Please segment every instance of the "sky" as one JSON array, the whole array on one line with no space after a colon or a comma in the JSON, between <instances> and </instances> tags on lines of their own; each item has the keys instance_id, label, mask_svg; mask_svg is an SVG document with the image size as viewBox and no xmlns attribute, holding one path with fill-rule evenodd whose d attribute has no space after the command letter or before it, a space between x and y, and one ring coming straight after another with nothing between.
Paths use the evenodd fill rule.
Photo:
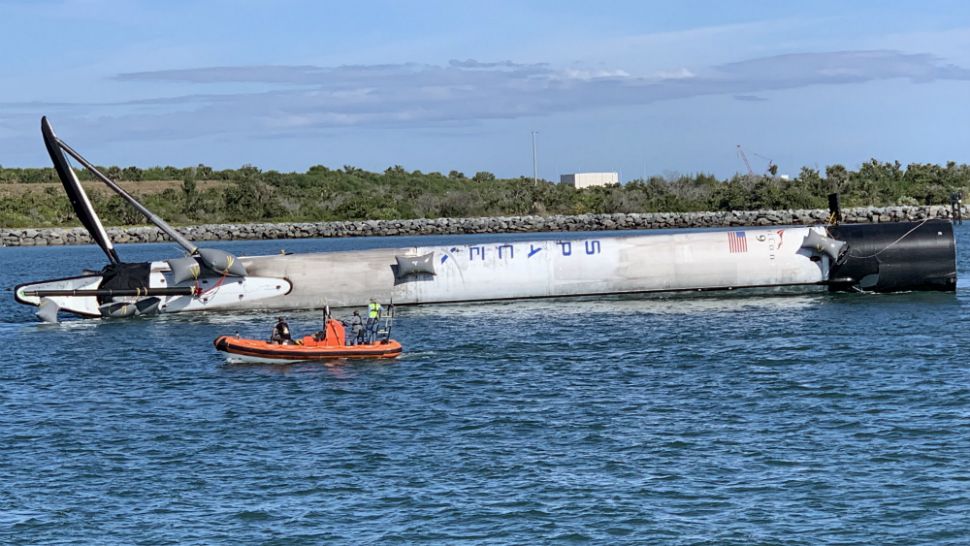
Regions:
<instances>
[{"instance_id":1,"label":"sky","mask_svg":"<svg viewBox=\"0 0 970 546\"><path fill-rule=\"evenodd\" d=\"M958 1L889 2L855 1L524 1L206 1L0 0L0 166L12 167L50 166L39 132L40 116L48 116L58 136L98 165L238 167L249 163L265 170L304 171L315 164L337 169L349 165L377 172L394 165L425 172L488 171L502 177L533 176L533 131L539 176L552 181L569 172L618 171L624 181L646 176L709 173L724 177L748 170L737 153L740 144L756 173L776 163L782 175L839 163L854 168L871 159L908 163L970 163L970 3Z\"/></svg>"}]
</instances>

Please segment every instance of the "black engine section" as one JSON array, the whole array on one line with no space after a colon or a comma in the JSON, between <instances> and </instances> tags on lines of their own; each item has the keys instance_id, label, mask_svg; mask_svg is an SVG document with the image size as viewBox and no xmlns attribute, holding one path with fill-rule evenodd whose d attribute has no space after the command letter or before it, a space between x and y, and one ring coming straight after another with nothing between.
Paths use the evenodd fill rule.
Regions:
<instances>
[{"instance_id":1,"label":"black engine section","mask_svg":"<svg viewBox=\"0 0 970 546\"><path fill-rule=\"evenodd\" d=\"M847 242L847 250L830 270L829 279L830 291L857 291L890 292L915 290L956 291L956 253L952 222L945 220L929 220L924 222L904 222L896 223L839 225L827 227L831 238Z\"/></svg>"},{"instance_id":2,"label":"black engine section","mask_svg":"<svg viewBox=\"0 0 970 546\"><path fill-rule=\"evenodd\" d=\"M120 262L106 265L99 273L103 278L98 289L133 289L138 288L148 290L150 279L151 263L146 262L142 263L128 263ZM98 297L99 304L110 300L110 297Z\"/></svg>"}]
</instances>

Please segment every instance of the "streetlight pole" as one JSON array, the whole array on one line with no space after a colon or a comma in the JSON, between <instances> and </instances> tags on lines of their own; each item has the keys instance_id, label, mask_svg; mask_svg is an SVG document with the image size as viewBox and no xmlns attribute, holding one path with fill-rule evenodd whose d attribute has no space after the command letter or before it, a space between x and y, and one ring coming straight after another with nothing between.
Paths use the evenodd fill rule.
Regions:
<instances>
[{"instance_id":1,"label":"streetlight pole","mask_svg":"<svg viewBox=\"0 0 970 546\"><path fill-rule=\"evenodd\" d=\"M537 185L537 157L536 136L538 133L538 131L531 131L532 141L533 163L533 177L534 185Z\"/></svg>"}]
</instances>

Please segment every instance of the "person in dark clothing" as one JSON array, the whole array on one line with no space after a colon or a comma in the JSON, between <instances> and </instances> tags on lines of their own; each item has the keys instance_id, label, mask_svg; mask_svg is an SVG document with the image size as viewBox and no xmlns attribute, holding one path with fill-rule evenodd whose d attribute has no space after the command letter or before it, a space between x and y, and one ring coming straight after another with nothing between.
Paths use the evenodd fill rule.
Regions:
<instances>
[{"instance_id":1,"label":"person in dark clothing","mask_svg":"<svg viewBox=\"0 0 970 546\"><path fill-rule=\"evenodd\" d=\"M271 341L282 345L283 344L292 343L292 339L289 326L283 317L279 317L277 322L274 327L272 332Z\"/></svg>"},{"instance_id":2,"label":"person in dark clothing","mask_svg":"<svg viewBox=\"0 0 970 546\"><path fill-rule=\"evenodd\" d=\"M348 345L358 345L364 343L364 331L363 322L358 311L354 311L350 323L351 334L348 338Z\"/></svg>"}]
</instances>

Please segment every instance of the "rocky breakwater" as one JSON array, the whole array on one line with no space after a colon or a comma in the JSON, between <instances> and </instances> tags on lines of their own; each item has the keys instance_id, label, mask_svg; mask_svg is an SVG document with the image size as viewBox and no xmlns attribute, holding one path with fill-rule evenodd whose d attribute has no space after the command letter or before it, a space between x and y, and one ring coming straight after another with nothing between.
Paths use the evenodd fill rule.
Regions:
<instances>
[{"instance_id":1,"label":"rocky breakwater","mask_svg":"<svg viewBox=\"0 0 970 546\"><path fill-rule=\"evenodd\" d=\"M807 225L824 223L830 214L824 210L726 211L717 212L594 214L566 216L535 216L352 221L274 224L215 224L180 227L180 231L191 240L197 241L405 235L583 231L785 225ZM928 218L949 219L952 210L947 206L897 206L878 208L853 208L843 210L844 223L872 223L917 220ZM0 229L0 246L41 246L83 244L92 243L91 238L83 228L38 228L34 229ZM115 243L137 243L166 241L167 237L154 226L107 228L108 234Z\"/></svg>"}]
</instances>

